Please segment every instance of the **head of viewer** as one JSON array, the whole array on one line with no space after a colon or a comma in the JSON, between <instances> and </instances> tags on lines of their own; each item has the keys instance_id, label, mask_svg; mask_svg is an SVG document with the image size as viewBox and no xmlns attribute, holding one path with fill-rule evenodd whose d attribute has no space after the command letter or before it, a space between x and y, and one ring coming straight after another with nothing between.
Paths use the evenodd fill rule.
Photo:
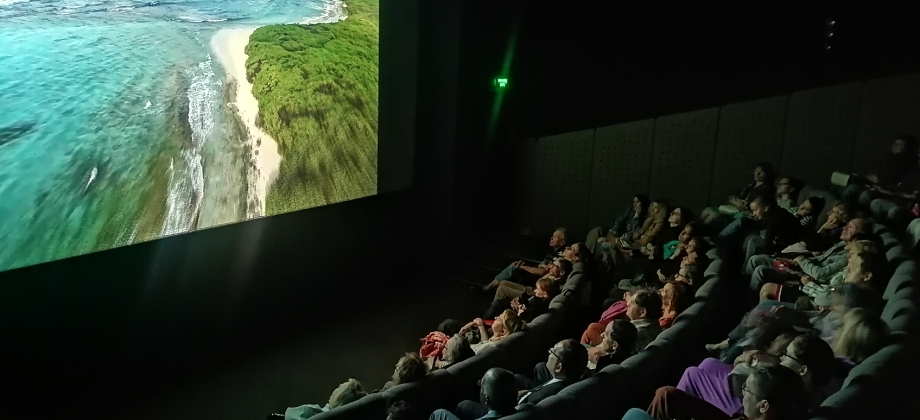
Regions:
<instances>
[{"instance_id":1,"label":"head of viewer","mask_svg":"<svg viewBox=\"0 0 920 420\"><path fill-rule=\"evenodd\" d=\"M874 286L879 286L887 279L888 265L888 261L882 254L871 252L861 252L849 259L846 268L846 276L843 283L850 284L864 284Z\"/></svg>"},{"instance_id":2,"label":"head of viewer","mask_svg":"<svg viewBox=\"0 0 920 420\"><path fill-rule=\"evenodd\" d=\"M564 246L568 243L567 238L567 233L566 229L562 228L557 228L553 233L549 241L549 245L554 248L558 248Z\"/></svg>"},{"instance_id":3,"label":"head of viewer","mask_svg":"<svg viewBox=\"0 0 920 420\"><path fill-rule=\"evenodd\" d=\"M443 354L443 361L450 364L458 363L475 356L468 339L462 335L458 334L451 337L446 344Z\"/></svg>"},{"instance_id":4,"label":"head of viewer","mask_svg":"<svg viewBox=\"0 0 920 420\"><path fill-rule=\"evenodd\" d=\"M339 385L332 393L328 401L330 408L337 408L358 400L359 399L367 395L362 386L361 383L354 379L349 379L349 380Z\"/></svg>"},{"instance_id":5,"label":"head of viewer","mask_svg":"<svg viewBox=\"0 0 920 420\"><path fill-rule=\"evenodd\" d=\"M652 202L649 208L648 216L654 220L662 221L666 220L669 214L668 210L668 206L666 201L660 199Z\"/></svg>"},{"instance_id":6,"label":"head of viewer","mask_svg":"<svg viewBox=\"0 0 920 420\"><path fill-rule=\"evenodd\" d=\"M699 224L696 222L691 222L684 226L684 227L678 236L679 243L687 244L691 238L693 238L698 232L699 228Z\"/></svg>"},{"instance_id":7,"label":"head of viewer","mask_svg":"<svg viewBox=\"0 0 920 420\"><path fill-rule=\"evenodd\" d=\"M635 213L641 215L647 213L650 205L650 200L648 196L644 194L636 194L633 199L632 208Z\"/></svg>"},{"instance_id":8,"label":"head of viewer","mask_svg":"<svg viewBox=\"0 0 920 420\"><path fill-rule=\"evenodd\" d=\"M552 374L554 378L558 379L579 380L582 376L587 365L588 359L587 348L576 341L571 339L560 341L550 349L546 364L547 368Z\"/></svg>"},{"instance_id":9,"label":"head of viewer","mask_svg":"<svg viewBox=\"0 0 920 420\"><path fill-rule=\"evenodd\" d=\"M538 280L534 286L533 295L539 298L546 298L550 297L553 281L550 279L545 277Z\"/></svg>"},{"instance_id":10,"label":"head of viewer","mask_svg":"<svg viewBox=\"0 0 920 420\"><path fill-rule=\"evenodd\" d=\"M771 197L764 195L759 195L753 199L749 206L753 216L754 220L761 220L765 215L768 210L772 207L775 202L775 197Z\"/></svg>"},{"instance_id":11,"label":"head of viewer","mask_svg":"<svg viewBox=\"0 0 920 420\"><path fill-rule=\"evenodd\" d=\"M563 253L563 257L573 263L577 262L581 262L585 261L588 257L588 251L586 245L585 247L583 243L579 242L571 245L566 248Z\"/></svg>"},{"instance_id":12,"label":"head of viewer","mask_svg":"<svg viewBox=\"0 0 920 420\"><path fill-rule=\"evenodd\" d=\"M742 393L742 403L744 418L751 420L780 420L801 418L805 411L805 405L803 395L806 393L802 377L784 366L773 364L758 364L753 370L741 387Z\"/></svg>"},{"instance_id":13,"label":"head of viewer","mask_svg":"<svg viewBox=\"0 0 920 420\"><path fill-rule=\"evenodd\" d=\"M694 216L691 210L685 207L675 207L670 213L668 217L668 221L671 226L685 226L693 220Z\"/></svg>"},{"instance_id":14,"label":"head of viewer","mask_svg":"<svg viewBox=\"0 0 920 420\"><path fill-rule=\"evenodd\" d=\"M874 222L868 218L856 218L849 221L844 227L841 232L841 240L848 243L853 237L855 235L859 233L871 233L874 227Z\"/></svg>"},{"instance_id":15,"label":"head of viewer","mask_svg":"<svg viewBox=\"0 0 920 420\"><path fill-rule=\"evenodd\" d=\"M392 381L397 385L419 381L425 377L428 373L426 364L417 353L408 353L397 362L392 378Z\"/></svg>"},{"instance_id":16,"label":"head of viewer","mask_svg":"<svg viewBox=\"0 0 920 420\"><path fill-rule=\"evenodd\" d=\"M572 266L572 262L564 258L557 258L549 268L549 272L552 276L557 278L561 278L571 272Z\"/></svg>"},{"instance_id":17,"label":"head of viewer","mask_svg":"<svg viewBox=\"0 0 920 420\"><path fill-rule=\"evenodd\" d=\"M889 328L883 320L861 308L854 308L844 315L843 326L834 343L833 348L836 356L847 358L856 363L861 363L881 349L886 345L889 334Z\"/></svg>"},{"instance_id":18,"label":"head of viewer","mask_svg":"<svg viewBox=\"0 0 920 420\"><path fill-rule=\"evenodd\" d=\"M503 338L504 337L510 335L523 329L525 324L525 323L517 314L510 310L506 310L497 317L496 317L492 325L493 337Z\"/></svg>"},{"instance_id":19,"label":"head of viewer","mask_svg":"<svg viewBox=\"0 0 920 420\"><path fill-rule=\"evenodd\" d=\"M660 296L657 292L649 290L640 290L631 295L627 303L627 308L626 315L631 321L642 320L651 320L656 322L662 315L662 301Z\"/></svg>"},{"instance_id":20,"label":"head of viewer","mask_svg":"<svg viewBox=\"0 0 920 420\"><path fill-rule=\"evenodd\" d=\"M812 389L817 389L825 385L831 380L835 363L835 358L833 350L827 342L814 334L804 334L797 337L789 344L780 358L780 364L800 374L807 388Z\"/></svg>"},{"instance_id":21,"label":"head of viewer","mask_svg":"<svg viewBox=\"0 0 920 420\"><path fill-rule=\"evenodd\" d=\"M506 415L514 411L518 400L518 390L517 380L511 372L500 368L492 368L487 371L480 381L480 399L481 403L490 409L502 414Z\"/></svg>"},{"instance_id":22,"label":"head of viewer","mask_svg":"<svg viewBox=\"0 0 920 420\"><path fill-rule=\"evenodd\" d=\"M822 212L825 205L825 199L821 197L814 196L806 199L798 206L797 213L801 217L818 215Z\"/></svg>"},{"instance_id":23,"label":"head of viewer","mask_svg":"<svg viewBox=\"0 0 920 420\"><path fill-rule=\"evenodd\" d=\"M776 178L775 171L773 165L767 162L761 162L756 165L754 169L753 176L755 183L768 183L772 184Z\"/></svg>"},{"instance_id":24,"label":"head of viewer","mask_svg":"<svg viewBox=\"0 0 920 420\"><path fill-rule=\"evenodd\" d=\"M604 349L610 352L624 353L628 354L633 352L638 337L638 333L634 324L627 320L623 319L616 319L608 324L601 336Z\"/></svg>"}]
</instances>

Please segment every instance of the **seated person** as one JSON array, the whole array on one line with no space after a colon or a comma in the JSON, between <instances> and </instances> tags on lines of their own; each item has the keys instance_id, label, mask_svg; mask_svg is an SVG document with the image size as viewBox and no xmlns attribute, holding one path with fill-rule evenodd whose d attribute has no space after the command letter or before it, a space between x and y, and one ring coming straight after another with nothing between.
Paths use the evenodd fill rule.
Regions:
<instances>
[{"instance_id":1,"label":"seated person","mask_svg":"<svg viewBox=\"0 0 920 420\"><path fill-rule=\"evenodd\" d=\"M888 274L888 262L884 255L876 252L863 252L855 253L864 245L856 246L856 244L864 243L868 246L873 246L873 241L857 241L852 243L853 253L848 253L848 260L846 268L833 275L825 282L820 282L807 275L800 277L797 282L795 280L781 284L773 283L764 284L760 292L760 301L771 300L789 303L796 303L799 298L805 296L812 299L821 293L832 287L837 287L845 283L875 282L886 281Z\"/></svg>"},{"instance_id":2,"label":"seated person","mask_svg":"<svg viewBox=\"0 0 920 420\"><path fill-rule=\"evenodd\" d=\"M518 404L536 404L545 399L554 395L564 388L580 380L586 370L588 359L588 350L573 339L566 339L555 344L548 352L547 361L539 363L535 366L532 379L522 375L515 375L520 389Z\"/></svg>"},{"instance_id":3,"label":"seated person","mask_svg":"<svg viewBox=\"0 0 920 420\"><path fill-rule=\"evenodd\" d=\"M320 413L332 410L358 400L367 395L362 386L356 379L349 379L334 390L331 395L328 402L325 406L321 407L315 404L309 404L286 409L284 416L284 420L298 420L307 419Z\"/></svg>"},{"instance_id":4,"label":"seated person","mask_svg":"<svg viewBox=\"0 0 920 420\"><path fill-rule=\"evenodd\" d=\"M677 316L691 305L694 299L693 290L686 282L674 281L665 284L660 290L660 294L663 306L663 315L659 320L659 324L662 329L666 329L670 327Z\"/></svg>"},{"instance_id":5,"label":"seated person","mask_svg":"<svg viewBox=\"0 0 920 420\"><path fill-rule=\"evenodd\" d=\"M656 292L648 289L638 291L630 296L627 305L626 315L637 329L637 339L635 349L637 352L645 349L647 345L654 341L662 330L659 321L663 314L661 296Z\"/></svg>"},{"instance_id":6,"label":"seated person","mask_svg":"<svg viewBox=\"0 0 920 420\"><path fill-rule=\"evenodd\" d=\"M458 334L453 336L449 339L440 355L436 357L430 357L425 360L429 370L444 369L454 364L459 363L476 355L472 349L469 340L463 335Z\"/></svg>"},{"instance_id":7,"label":"seated person","mask_svg":"<svg viewBox=\"0 0 920 420\"><path fill-rule=\"evenodd\" d=\"M494 300L492 304L485 314L484 318L491 318L509 308L517 314L526 322L530 322L538 316L549 311L549 305L559 287L553 279L545 277L540 279L530 291L524 294L510 300L506 298Z\"/></svg>"},{"instance_id":8,"label":"seated person","mask_svg":"<svg viewBox=\"0 0 920 420\"><path fill-rule=\"evenodd\" d=\"M601 257L609 248L610 244L616 243L622 236L631 236L635 231L639 229L646 218L650 204L650 200L646 194L637 194L633 197L632 206L616 219L610 228L604 233L602 227L594 228L598 237L596 244L587 244L589 247L594 246L593 251L599 262Z\"/></svg>"},{"instance_id":9,"label":"seated person","mask_svg":"<svg viewBox=\"0 0 920 420\"><path fill-rule=\"evenodd\" d=\"M510 301L518 298L524 294L533 294L534 287L528 286L505 280L498 283L493 301L493 306L498 306L507 305ZM552 263L547 274L542 277L539 281L545 279L550 280L551 290L555 295L561 287L561 283L573 269L572 262L564 258L560 258ZM486 318L491 318L493 315L486 315Z\"/></svg>"},{"instance_id":10,"label":"seated person","mask_svg":"<svg viewBox=\"0 0 920 420\"><path fill-rule=\"evenodd\" d=\"M803 232L811 232L815 230L817 221L817 217L821 214L826 204L826 200L822 197L816 196L806 198L806 199L794 209L795 211L791 213L798 219Z\"/></svg>"},{"instance_id":11,"label":"seated person","mask_svg":"<svg viewBox=\"0 0 920 420\"><path fill-rule=\"evenodd\" d=\"M572 267L567 274L561 274L561 270L568 266L559 265L560 273L558 280L566 279L576 272L584 272L584 263L590 256L585 245L579 242L565 247L562 253L562 258L570 262ZM511 282L504 280L494 280L490 283L482 288L483 293L497 288L502 285L513 288L510 283L517 283L525 286L526 280L519 277L516 282ZM544 270L542 276L549 274L554 269L555 259L544 266L541 270ZM528 276L532 284L541 277ZM516 290L527 290L519 288Z\"/></svg>"},{"instance_id":12,"label":"seated person","mask_svg":"<svg viewBox=\"0 0 920 420\"><path fill-rule=\"evenodd\" d=\"M737 217L743 217L744 214L750 215L749 205L757 195L774 195L775 189L775 172L771 163L763 162L756 165L754 169L754 182L744 187L735 195L729 197L727 205L720 206L718 209L712 208L708 208L704 210L701 216L703 223L711 227L714 232L720 232Z\"/></svg>"},{"instance_id":13,"label":"seated person","mask_svg":"<svg viewBox=\"0 0 920 420\"><path fill-rule=\"evenodd\" d=\"M678 272L672 276L667 276L660 269L657 274L658 279L662 282L679 281L692 286L702 283L704 273L710 262L707 253L710 244L703 238L692 238L685 249L684 256L680 262ZM629 285L621 283L619 287L628 289Z\"/></svg>"},{"instance_id":14,"label":"seated person","mask_svg":"<svg viewBox=\"0 0 920 420\"><path fill-rule=\"evenodd\" d=\"M762 253L769 254L777 253L798 241L803 231L797 218L775 204L775 197L769 196L758 196L750 204L753 219L757 226L753 232L749 229L742 228L732 231L727 227L719 236L719 244L729 250L739 244L743 244L746 262L751 256ZM751 234L758 231L762 231L761 235Z\"/></svg>"},{"instance_id":15,"label":"seated person","mask_svg":"<svg viewBox=\"0 0 920 420\"><path fill-rule=\"evenodd\" d=\"M796 179L789 177L780 177L776 185L776 201L779 206L793 214L797 213L798 208L797 201L800 190L801 190L802 182Z\"/></svg>"},{"instance_id":16,"label":"seated person","mask_svg":"<svg viewBox=\"0 0 920 420\"><path fill-rule=\"evenodd\" d=\"M813 334L802 334L795 338L779 356L761 351L747 352L737 359L733 369L720 368L707 371L699 369L686 371L679 387L667 387L659 389L650 408L650 413L657 416L665 412L673 418L731 418L744 410L744 388L736 389L732 383L746 382L757 367L766 364L781 365L800 375L805 390L797 395L799 402L808 401L803 406L817 409L829 394L825 386L831 383L836 365L833 351L827 343ZM708 358L707 362L718 363ZM681 385L687 390L680 390Z\"/></svg>"},{"instance_id":17,"label":"seated person","mask_svg":"<svg viewBox=\"0 0 920 420\"><path fill-rule=\"evenodd\" d=\"M558 228L553 233L549 242L551 249L549 253L538 266L534 267L526 265L524 261L516 261L511 264L500 272L491 283L483 288L483 290L489 290L497 287L498 283L503 280L512 280L518 277L526 277L522 280L518 282L527 283L527 278L534 279L547 274L550 265L558 258L562 257L563 251L566 249L568 241L566 229L562 228Z\"/></svg>"},{"instance_id":18,"label":"seated person","mask_svg":"<svg viewBox=\"0 0 920 420\"><path fill-rule=\"evenodd\" d=\"M890 226L894 223L901 223L910 217L912 207L916 204L920 195L920 166L914 166L905 175L897 185L890 187L873 186L867 193L874 198L870 203L871 213Z\"/></svg>"},{"instance_id":19,"label":"seated person","mask_svg":"<svg viewBox=\"0 0 920 420\"><path fill-rule=\"evenodd\" d=\"M654 241L659 233L667 223L668 213L667 203L663 200L656 200L650 204L648 215L640 228L631 235L627 236L621 236L618 241L611 244L614 251L603 256L607 262L604 266L610 267L618 261L628 260L632 259L633 254Z\"/></svg>"},{"instance_id":20,"label":"seated person","mask_svg":"<svg viewBox=\"0 0 920 420\"><path fill-rule=\"evenodd\" d=\"M387 411L387 415L386 420L419 420L428 418L428 415L422 412L418 406L409 403L403 400L399 400L394 402Z\"/></svg>"},{"instance_id":21,"label":"seated person","mask_svg":"<svg viewBox=\"0 0 920 420\"><path fill-rule=\"evenodd\" d=\"M858 284L845 284L841 287L831 290L817 297L814 302L817 311L801 311L774 305L769 302L764 302L746 315L736 328L731 331L726 339L719 343L706 345L706 349L711 352L722 352L721 361L733 360L745 350L738 344L750 340L753 330L770 322L775 323L780 331L784 328L813 329L817 331L820 337L829 343L834 341L841 327L844 314L855 308L860 308L876 316L881 313L883 302L880 291Z\"/></svg>"},{"instance_id":22,"label":"seated person","mask_svg":"<svg viewBox=\"0 0 920 420\"><path fill-rule=\"evenodd\" d=\"M890 331L888 325L877 316L861 308L855 308L846 313L843 319L843 325L833 345L835 355L850 365L855 365L861 363L882 349L888 342Z\"/></svg>"},{"instance_id":23,"label":"seated person","mask_svg":"<svg viewBox=\"0 0 920 420\"><path fill-rule=\"evenodd\" d=\"M778 364L764 363L753 367L751 372L739 387L741 404L738 416L734 417L723 412L714 406L672 387L666 387L659 389L647 412L634 408L627 412L622 420L680 420L694 418L698 420L718 420L735 418L749 420L780 420L805 418L806 413L800 402L800 398L805 388L802 377L787 367Z\"/></svg>"},{"instance_id":24,"label":"seated person","mask_svg":"<svg viewBox=\"0 0 920 420\"><path fill-rule=\"evenodd\" d=\"M751 280L750 284L752 293L758 298L761 289L765 283L783 283L799 280L804 274L821 283L827 283L834 274L842 270L847 265L847 257L846 244L852 240L857 233L870 233L874 225L871 219L859 218L850 221L841 233L840 242L817 257L801 256L791 261L784 259L779 259L766 255L757 255L750 258L745 265L745 273L751 275ZM785 266L783 270L775 268L778 260Z\"/></svg>"},{"instance_id":25,"label":"seated person","mask_svg":"<svg viewBox=\"0 0 920 420\"><path fill-rule=\"evenodd\" d=\"M392 379L385 384L381 391L385 391L393 387L398 385L420 381L426 377L428 373L428 367L423 359L416 353L406 353L406 355L399 359L395 367Z\"/></svg>"},{"instance_id":26,"label":"seated person","mask_svg":"<svg viewBox=\"0 0 920 420\"><path fill-rule=\"evenodd\" d=\"M461 329L461 334L473 333L475 339L470 339L472 349L476 355L486 348L493 346L508 336L523 329L526 323L519 318L517 314L510 310L506 310L496 318L491 325L491 335L486 327L485 322L480 318L475 319ZM473 330L474 326L476 329L475 333Z\"/></svg>"},{"instance_id":27,"label":"seated person","mask_svg":"<svg viewBox=\"0 0 920 420\"><path fill-rule=\"evenodd\" d=\"M480 381L480 401L476 402L467 400L460 403L454 413L444 409L438 409L428 418L431 420L484 420L497 419L514 414L522 408L517 403L519 392L515 376L507 370L499 368L492 368L487 371Z\"/></svg>"},{"instance_id":28,"label":"seated person","mask_svg":"<svg viewBox=\"0 0 920 420\"><path fill-rule=\"evenodd\" d=\"M917 166L916 156L918 151L918 141L913 135L903 135L895 139L889 152L877 163L875 168L871 173L864 175L852 174L858 177L857 181L845 187L841 195L842 199L853 204L859 204L866 208L870 206L871 201L875 198L873 194L864 194L873 186L878 186L883 189L891 189L905 177L909 171Z\"/></svg>"},{"instance_id":29,"label":"seated person","mask_svg":"<svg viewBox=\"0 0 920 420\"><path fill-rule=\"evenodd\" d=\"M588 368L592 373L602 370L607 366L620 364L634 354L635 346L638 334L636 327L629 320L623 319L616 319L606 325L604 332L601 335L601 343L588 349Z\"/></svg>"}]
</instances>

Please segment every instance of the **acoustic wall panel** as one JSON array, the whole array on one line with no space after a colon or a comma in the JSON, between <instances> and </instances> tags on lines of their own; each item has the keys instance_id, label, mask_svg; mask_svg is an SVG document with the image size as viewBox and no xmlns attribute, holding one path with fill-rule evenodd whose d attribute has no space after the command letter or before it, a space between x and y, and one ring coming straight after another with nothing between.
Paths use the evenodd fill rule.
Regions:
<instances>
[{"instance_id":1,"label":"acoustic wall panel","mask_svg":"<svg viewBox=\"0 0 920 420\"><path fill-rule=\"evenodd\" d=\"M832 171L849 171L852 163L852 154L855 146L856 132L862 83L859 82L793 93L790 100L787 119L780 172L785 175L797 177L814 186L821 188L827 186Z\"/></svg>"},{"instance_id":2,"label":"acoustic wall panel","mask_svg":"<svg viewBox=\"0 0 920 420\"><path fill-rule=\"evenodd\" d=\"M875 170L874 165L889 149L894 139L901 134L920 136L920 72L906 75L867 81L864 85L857 128L855 146L852 157L853 161L852 171L865 174Z\"/></svg>"},{"instance_id":3,"label":"acoustic wall panel","mask_svg":"<svg viewBox=\"0 0 920 420\"><path fill-rule=\"evenodd\" d=\"M508 193L513 193L515 208L515 219L518 228L522 234L527 235L532 233L528 230L533 226L534 212L538 199L535 182L536 172L536 154L538 142L538 138L525 138L519 140L515 148L512 190Z\"/></svg>"},{"instance_id":4,"label":"acoustic wall panel","mask_svg":"<svg viewBox=\"0 0 920 420\"><path fill-rule=\"evenodd\" d=\"M529 227L532 235L542 235L557 227L565 227L578 238L587 233L587 213L591 184L591 171L594 129L540 138L536 143L535 183L533 210L533 226Z\"/></svg>"},{"instance_id":5,"label":"acoustic wall panel","mask_svg":"<svg viewBox=\"0 0 920 420\"><path fill-rule=\"evenodd\" d=\"M588 216L588 222L590 226L606 225L613 221L623 210L630 206L633 195L637 193L647 193L649 184L649 164L651 160L654 128L654 118L599 128L595 132L593 160L593 172L591 180L590 206Z\"/></svg>"},{"instance_id":6,"label":"acoustic wall panel","mask_svg":"<svg viewBox=\"0 0 920 420\"><path fill-rule=\"evenodd\" d=\"M785 121L789 99L788 95L723 106L721 111L716 146L710 205L724 204L728 197L753 180L753 168L759 162L769 162L779 169L781 160Z\"/></svg>"},{"instance_id":7,"label":"acoustic wall panel","mask_svg":"<svg viewBox=\"0 0 920 420\"><path fill-rule=\"evenodd\" d=\"M709 201L719 112L719 108L708 109L658 118L655 123L653 149L651 162L649 191L652 198L666 198L673 205L686 206L698 213Z\"/></svg>"}]
</instances>

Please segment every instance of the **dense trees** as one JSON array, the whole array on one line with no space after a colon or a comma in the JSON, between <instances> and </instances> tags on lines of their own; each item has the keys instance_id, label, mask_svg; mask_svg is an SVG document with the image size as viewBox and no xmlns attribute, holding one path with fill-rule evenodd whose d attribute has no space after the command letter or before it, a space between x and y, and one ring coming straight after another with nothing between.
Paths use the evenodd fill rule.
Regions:
<instances>
[{"instance_id":1,"label":"dense trees","mask_svg":"<svg viewBox=\"0 0 920 420\"><path fill-rule=\"evenodd\" d=\"M253 84L253 93L259 102L259 120L263 129L277 141L283 158L279 175L268 194L266 206L267 216L375 194L377 187L378 64L379 24L379 0L347 0L348 18L338 23L307 25L275 25L259 28L252 34L247 49L247 77Z\"/></svg>"}]
</instances>

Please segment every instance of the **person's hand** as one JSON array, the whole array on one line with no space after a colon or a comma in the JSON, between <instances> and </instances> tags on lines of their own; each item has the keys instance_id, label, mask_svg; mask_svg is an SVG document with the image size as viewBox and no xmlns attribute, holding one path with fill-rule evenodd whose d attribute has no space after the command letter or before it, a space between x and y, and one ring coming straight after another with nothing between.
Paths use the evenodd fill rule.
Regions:
<instances>
[{"instance_id":1,"label":"person's hand","mask_svg":"<svg viewBox=\"0 0 920 420\"><path fill-rule=\"evenodd\" d=\"M801 277L800 281L802 285L806 285L812 282L814 280L811 277L806 275Z\"/></svg>"},{"instance_id":2,"label":"person's hand","mask_svg":"<svg viewBox=\"0 0 920 420\"><path fill-rule=\"evenodd\" d=\"M531 391L527 390L521 390L519 391L518 392L518 399L522 398Z\"/></svg>"},{"instance_id":3,"label":"person's hand","mask_svg":"<svg viewBox=\"0 0 920 420\"><path fill-rule=\"evenodd\" d=\"M521 267L524 263L524 262L519 260L512 263L513 268L514 267Z\"/></svg>"},{"instance_id":4,"label":"person's hand","mask_svg":"<svg viewBox=\"0 0 920 420\"><path fill-rule=\"evenodd\" d=\"M803 256L798 256L798 257L791 261L796 265L801 265L801 262L807 257Z\"/></svg>"},{"instance_id":5,"label":"person's hand","mask_svg":"<svg viewBox=\"0 0 920 420\"><path fill-rule=\"evenodd\" d=\"M602 243L607 241L607 238L605 237L601 237L597 239L598 244L599 243Z\"/></svg>"},{"instance_id":6,"label":"person's hand","mask_svg":"<svg viewBox=\"0 0 920 420\"><path fill-rule=\"evenodd\" d=\"M915 191L911 193L905 193L901 194L901 196L908 199L913 200L917 199L918 195L920 192L916 191Z\"/></svg>"},{"instance_id":7,"label":"person's hand","mask_svg":"<svg viewBox=\"0 0 920 420\"><path fill-rule=\"evenodd\" d=\"M816 252L812 252L811 254L816 257L822 255L823 253L819 251L814 251Z\"/></svg>"},{"instance_id":8,"label":"person's hand","mask_svg":"<svg viewBox=\"0 0 920 420\"><path fill-rule=\"evenodd\" d=\"M519 302L517 298L513 299L515 300L512 300L510 305L512 309L513 310L517 312L521 305Z\"/></svg>"},{"instance_id":9,"label":"person's hand","mask_svg":"<svg viewBox=\"0 0 920 420\"><path fill-rule=\"evenodd\" d=\"M657 275L660 281L665 282L666 280L666 276L662 273L660 269L658 270L657 271Z\"/></svg>"},{"instance_id":10,"label":"person's hand","mask_svg":"<svg viewBox=\"0 0 920 420\"><path fill-rule=\"evenodd\" d=\"M481 318L477 318L473 320L473 324L478 327L482 327L484 326L484 322Z\"/></svg>"},{"instance_id":11,"label":"person's hand","mask_svg":"<svg viewBox=\"0 0 920 420\"><path fill-rule=\"evenodd\" d=\"M879 183L879 179L877 175L875 174L868 174L870 175L866 175L865 178L874 184L878 184Z\"/></svg>"},{"instance_id":12,"label":"person's hand","mask_svg":"<svg viewBox=\"0 0 920 420\"><path fill-rule=\"evenodd\" d=\"M465 325L460 329L460 334L468 332L475 326L474 322L471 322Z\"/></svg>"},{"instance_id":13,"label":"person's hand","mask_svg":"<svg viewBox=\"0 0 920 420\"><path fill-rule=\"evenodd\" d=\"M758 350L749 350L744 352L735 359L734 365L745 364L749 365L756 360L757 360L758 356L761 352Z\"/></svg>"},{"instance_id":14,"label":"person's hand","mask_svg":"<svg viewBox=\"0 0 920 420\"><path fill-rule=\"evenodd\" d=\"M527 310L526 305L520 305L516 311L517 315L519 316L523 314Z\"/></svg>"},{"instance_id":15,"label":"person's hand","mask_svg":"<svg viewBox=\"0 0 920 420\"><path fill-rule=\"evenodd\" d=\"M588 349L588 357L590 362L597 363L599 357L605 356L607 353L603 348L599 347L592 347Z\"/></svg>"}]
</instances>

